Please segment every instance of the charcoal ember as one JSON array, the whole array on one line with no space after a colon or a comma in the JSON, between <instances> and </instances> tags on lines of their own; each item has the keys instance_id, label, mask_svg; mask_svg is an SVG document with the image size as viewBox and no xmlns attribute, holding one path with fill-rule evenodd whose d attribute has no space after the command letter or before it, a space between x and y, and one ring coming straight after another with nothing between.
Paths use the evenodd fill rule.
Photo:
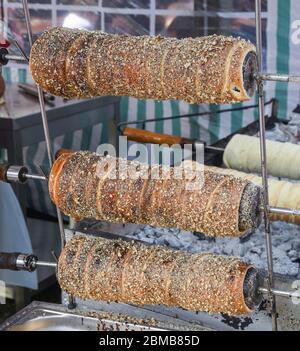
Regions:
<instances>
[{"instance_id":1,"label":"charcoal ember","mask_svg":"<svg viewBox=\"0 0 300 351\"><path fill-rule=\"evenodd\" d=\"M292 260L296 259L300 257L300 252L295 250L290 250L287 254L289 258L293 259Z\"/></svg>"},{"instance_id":2,"label":"charcoal ember","mask_svg":"<svg viewBox=\"0 0 300 351\"><path fill-rule=\"evenodd\" d=\"M296 250L299 254L300 252L300 240L296 240L292 242L292 246L293 250Z\"/></svg>"},{"instance_id":3,"label":"charcoal ember","mask_svg":"<svg viewBox=\"0 0 300 351\"><path fill-rule=\"evenodd\" d=\"M291 250L292 248L292 244L290 242L286 242L286 243L279 245L278 248L279 249L283 251L286 251L287 252Z\"/></svg>"},{"instance_id":4,"label":"charcoal ember","mask_svg":"<svg viewBox=\"0 0 300 351\"><path fill-rule=\"evenodd\" d=\"M147 226L140 228L132 236L150 243L161 244L187 251L192 253L207 252L218 254L223 254L242 257L245 261L250 262L259 269L267 270L267 259L264 230L264 226L260 226L251 236L247 242L241 243L239 239L235 238L217 238L212 242L206 238L200 238L196 235L190 232L177 230L156 228L151 226ZM271 223L272 239L274 262L274 272L294 277L300 276L300 266L298 261L300 257L300 240L295 238L299 233L299 226L281 222Z\"/></svg>"}]
</instances>

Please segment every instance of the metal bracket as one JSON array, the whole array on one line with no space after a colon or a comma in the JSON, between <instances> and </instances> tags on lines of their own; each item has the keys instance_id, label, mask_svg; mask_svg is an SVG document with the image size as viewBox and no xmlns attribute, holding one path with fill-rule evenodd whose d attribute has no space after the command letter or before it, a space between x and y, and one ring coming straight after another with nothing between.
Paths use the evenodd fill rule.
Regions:
<instances>
[{"instance_id":1,"label":"metal bracket","mask_svg":"<svg viewBox=\"0 0 300 351\"><path fill-rule=\"evenodd\" d=\"M266 142L264 112L264 82L261 78L262 64L262 27L261 4L261 0L255 0L255 14L256 36L257 67L257 73L256 77L258 84L257 90L259 107L258 106L260 130L260 144L261 166L262 177L263 193L264 217L265 236L268 268L267 289L269 297L269 301L271 306L272 328L276 332L278 328L277 321L276 298L272 291L274 282L273 264L272 243L272 239L270 226L269 211L268 179L266 161L267 163Z\"/></svg>"}]
</instances>

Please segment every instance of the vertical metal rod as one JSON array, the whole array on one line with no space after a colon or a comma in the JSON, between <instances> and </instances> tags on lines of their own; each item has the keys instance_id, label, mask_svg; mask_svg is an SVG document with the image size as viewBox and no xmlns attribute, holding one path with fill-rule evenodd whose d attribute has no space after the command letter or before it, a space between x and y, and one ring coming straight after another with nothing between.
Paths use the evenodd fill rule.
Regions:
<instances>
[{"instance_id":1,"label":"vertical metal rod","mask_svg":"<svg viewBox=\"0 0 300 351\"><path fill-rule=\"evenodd\" d=\"M208 34L208 18L207 14L208 8L207 0L204 0L203 3L204 19L204 36L207 36Z\"/></svg>"},{"instance_id":2,"label":"vertical metal rod","mask_svg":"<svg viewBox=\"0 0 300 351\"><path fill-rule=\"evenodd\" d=\"M28 36L29 43L30 49L33 43L33 38L31 26L30 21L30 17L28 5L27 0L22 0L23 9L25 18L26 27Z\"/></svg>"},{"instance_id":3,"label":"vertical metal rod","mask_svg":"<svg viewBox=\"0 0 300 351\"><path fill-rule=\"evenodd\" d=\"M20 45L17 41L18 40L14 40L13 42L16 47L20 52L26 61L28 63L29 63L29 59L26 54L22 47Z\"/></svg>"},{"instance_id":4,"label":"vertical metal rod","mask_svg":"<svg viewBox=\"0 0 300 351\"><path fill-rule=\"evenodd\" d=\"M264 222L265 230L266 246L268 269L268 290L271 307L272 319L272 329L277 332L277 321L276 300L272 290L274 282L273 271L272 239L271 236L269 214L269 202L268 187L267 164L266 144L264 110L264 81L259 79L257 89L258 93L260 134L260 145L261 163L264 209ZM261 15L261 0L255 0L256 35L257 62L258 74L260 75L262 71L262 38Z\"/></svg>"},{"instance_id":5,"label":"vertical metal rod","mask_svg":"<svg viewBox=\"0 0 300 351\"><path fill-rule=\"evenodd\" d=\"M44 133L47 150L48 160L51 168L53 164L53 158L51 144L49 129L45 106L43 92L41 88L37 85L38 96L39 100L41 114ZM33 38L31 26L30 21L30 17L27 0L22 0L22 2L28 36L30 49L33 43ZM61 248L63 248L65 244L65 237L63 221L62 216L60 211L56 207L61 241Z\"/></svg>"}]
</instances>

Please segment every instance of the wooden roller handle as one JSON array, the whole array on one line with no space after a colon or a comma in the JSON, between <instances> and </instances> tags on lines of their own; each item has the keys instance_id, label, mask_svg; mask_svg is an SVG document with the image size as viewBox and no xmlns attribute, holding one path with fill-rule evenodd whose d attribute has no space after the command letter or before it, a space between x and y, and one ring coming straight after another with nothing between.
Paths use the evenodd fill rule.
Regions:
<instances>
[{"instance_id":1,"label":"wooden roller handle","mask_svg":"<svg viewBox=\"0 0 300 351\"><path fill-rule=\"evenodd\" d=\"M166 144L170 146L174 145L175 144L192 144L196 141L195 140L179 137L181 136L175 136L166 134L162 134L144 130L142 129L132 128L126 127L123 131L123 136L127 136L128 140L133 141L146 143L159 144Z\"/></svg>"}]
</instances>

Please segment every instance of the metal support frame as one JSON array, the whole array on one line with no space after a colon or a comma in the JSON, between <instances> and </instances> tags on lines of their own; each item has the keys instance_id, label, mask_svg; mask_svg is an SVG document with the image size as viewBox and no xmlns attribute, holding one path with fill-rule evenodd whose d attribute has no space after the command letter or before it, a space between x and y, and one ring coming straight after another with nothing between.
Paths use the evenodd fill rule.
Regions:
<instances>
[{"instance_id":1,"label":"metal support frame","mask_svg":"<svg viewBox=\"0 0 300 351\"><path fill-rule=\"evenodd\" d=\"M293 76L278 74L261 74L259 78L264 81L274 81L292 83L300 83L300 76Z\"/></svg>"},{"instance_id":2,"label":"metal support frame","mask_svg":"<svg viewBox=\"0 0 300 351\"><path fill-rule=\"evenodd\" d=\"M272 324L272 328L275 332L278 328L277 321L276 300L272 290L274 287L273 259L272 250L272 240L270 227L269 210L268 178L267 171L266 135L265 134L264 105L264 81L258 78L257 83L258 83L257 90L259 107L258 108L259 113L260 135L261 172L262 172L263 197L264 215L264 221L267 257L268 269L268 293L271 306ZM256 35L257 65L258 74L260 75L262 71L262 37L261 0L255 0Z\"/></svg>"},{"instance_id":3,"label":"metal support frame","mask_svg":"<svg viewBox=\"0 0 300 351\"><path fill-rule=\"evenodd\" d=\"M27 62L27 61L23 56L19 55L9 54L7 54L6 53L5 58L10 61L23 62Z\"/></svg>"},{"instance_id":4,"label":"metal support frame","mask_svg":"<svg viewBox=\"0 0 300 351\"><path fill-rule=\"evenodd\" d=\"M52 168L54 158L53 157L49 130L47 116L46 112L44 99L43 92L40 86L38 84L37 87L39 101L41 114L43 127L44 131L46 145L49 164ZM33 39L31 25L29 10L27 0L22 0L23 9L25 18L27 33L28 33L29 45L31 49L33 43ZM65 237L63 221L62 216L60 211L56 206L59 227L61 240L61 248L63 248L65 244Z\"/></svg>"},{"instance_id":5,"label":"metal support frame","mask_svg":"<svg viewBox=\"0 0 300 351\"><path fill-rule=\"evenodd\" d=\"M300 211L295 209L279 208L269 206L268 185L267 167L266 146L264 115L264 81L274 81L290 83L300 83L300 76L292 76L280 74L268 74L262 72L262 41L261 10L261 0L255 0L256 37L257 61L258 74L255 76L258 85L257 90L259 102L260 141L261 162L261 166L263 189L265 230L268 267L268 289L260 289L261 292L268 293L271 305L272 321L272 329L276 331L277 329L277 316L275 296L292 297L299 297L299 294L285 291L281 291L274 289L273 284L274 281L273 276L273 268L272 245L270 226L270 221L269 217L270 213L294 215L299 217Z\"/></svg>"},{"instance_id":6,"label":"metal support frame","mask_svg":"<svg viewBox=\"0 0 300 351\"><path fill-rule=\"evenodd\" d=\"M276 296L278 296L287 298L291 298L298 299L300 300L300 294L297 290L293 291L287 291L276 289L272 289L272 293ZM259 288L259 291L264 294L269 294L269 289L263 288Z\"/></svg>"},{"instance_id":7,"label":"metal support frame","mask_svg":"<svg viewBox=\"0 0 300 351\"><path fill-rule=\"evenodd\" d=\"M41 87L37 85L38 96L40 107L41 114L44 133L47 150L48 159L50 167L52 167L54 159L52 151L51 142L45 105L44 96ZM22 0L23 9L24 13L30 48L32 47L33 43L33 38L29 11L28 4L27 0ZM62 215L60 211L56 205L57 216L59 227L61 243L61 249L63 249L65 245L66 241L63 220ZM74 309L75 305L75 300L72 295L68 295L69 301L69 307Z\"/></svg>"},{"instance_id":8,"label":"metal support frame","mask_svg":"<svg viewBox=\"0 0 300 351\"><path fill-rule=\"evenodd\" d=\"M300 216L300 210L293 209L287 208L273 207L269 207L269 213L280 214L278 215L283 214L293 216Z\"/></svg>"}]
</instances>

